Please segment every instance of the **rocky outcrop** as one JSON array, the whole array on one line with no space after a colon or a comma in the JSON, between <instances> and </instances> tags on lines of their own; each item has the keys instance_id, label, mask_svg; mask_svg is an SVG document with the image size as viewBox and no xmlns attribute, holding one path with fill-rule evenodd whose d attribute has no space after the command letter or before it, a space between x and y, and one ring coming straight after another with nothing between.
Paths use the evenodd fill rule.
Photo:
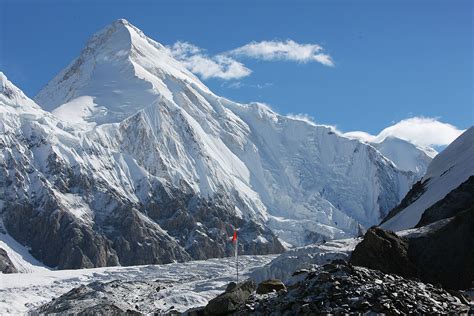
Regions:
<instances>
[{"instance_id":1,"label":"rocky outcrop","mask_svg":"<svg viewBox=\"0 0 474 316\"><path fill-rule=\"evenodd\" d=\"M470 178L448 194L442 199L424 211L419 222L415 227L421 227L440 220L452 217L474 205L474 176L471 176Z\"/></svg>"},{"instance_id":2,"label":"rocky outcrop","mask_svg":"<svg viewBox=\"0 0 474 316\"><path fill-rule=\"evenodd\" d=\"M339 260L339 261L317 268L308 272L300 273L288 281L288 291L281 291L277 293L261 295L253 295L232 315L299 315L334 314L383 313L389 315L412 314L453 314L467 313L470 308L466 301L452 295L444 289L412 280L408 280L396 275L386 274L379 271L351 265Z\"/></svg>"},{"instance_id":3,"label":"rocky outcrop","mask_svg":"<svg viewBox=\"0 0 474 316\"><path fill-rule=\"evenodd\" d=\"M255 282L249 279L241 283L236 284L234 283L229 284L225 292L210 301L207 305L204 310L204 315L225 315L234 312L244 304L251 294L255 291L256 287Z\"/></svg>"},{"instance_id":4,"label":"rocky outcrop","mask_svg":"<svg viewBox=\"0 0 474 316\"><path fill-rule=\"evenodd\" d=\"M2 248L0 248L0 273L6 274L11 273L16 273L18 272L16 268L11 260L8 255L6 251Z\"/></svg>"},{"instance_id":5,"label":"rocky outcrop","mask_svg":"<svg viewBox=\"0 0 474 316\"><path fill-rule=\"evenodd\" d=\"M275 279L270 279L259 283L256 292L258 294L265 294L275 292L277 292L281 290L286 290L286 287L281 280Z\"/></svg>"},{"instance_id":6,"label":"rocky outcrop","mask_svg":"<svg viewBox=\"0 0 474 316\"><path fill-rule=\"evenodd\" d=\"M453 289L463 289L474 288L474 206L462 212L461 212L441 228L420 236L416 238L410 239L409 244L408 254L411 260L418 268L418 276L421 280L435 284L441 284L445 287Z\"/></svg>"},{"instance_id":7,"label":"rocky outcrop","mask_svg":"<svg viewBox=\"0 0 474 316\"><path fill-rule=\"evenodd\" d=\"M392 273L407 277L415 277L417 273L416 267L410 260L408 256L408 240L399 237L394 233L375 227L371 227L366 233L362 241L355 248L350 257L350 263L355 265L367 267L367 268L379 270L385 273Z\"/></svg>"},{"instance_id":8,"label":"rocky outcrop","mask_svg":"<svg viewBox=\"0 0 474 316\"><path fill-rule=\"evenodd\" d=\"M422 233L412 235L407 238L398 237L395 233L382 230L381 228L372 228L367 231L362 242L357 245L350 258L352 264L380 270L386 273L393 273L408 278L417 278L425 282L440 284L447 289L467 289L474 286L474 207L471 207L439 225L424 227Z\"/></svg>"}]
</instances>

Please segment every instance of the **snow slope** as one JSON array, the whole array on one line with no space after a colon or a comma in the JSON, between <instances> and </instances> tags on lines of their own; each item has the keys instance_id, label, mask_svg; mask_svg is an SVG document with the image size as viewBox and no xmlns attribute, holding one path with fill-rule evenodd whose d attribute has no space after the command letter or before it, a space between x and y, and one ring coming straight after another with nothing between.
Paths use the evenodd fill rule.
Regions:
<instances>
[{"instance_id":1,"label":"snow slope","mask_svg":"<svg viewBox=\"0 0 474 316\"><path fill-rule=\"evenodd\" d=\"M474 126L467 130L438 155L433 160L428 167L426 174L421 181L424 191L417 199L404 209L381 225L382 228L397 231L414 227L419 221L424 211L435 203L443 198L450 192L455 189L464 182L472 175L474 175Z\"/></svg>"},{"instance_id":2,"label":"snow slope","mask_svg":"<svg viewBox=\"0 0 474 316\"><path fill-rule=\"evenodd\" d=\"M9 235L4 233L0 232L0 247L6 251L8 256L19 273L31 273L50 270L30 254L28 249L19 243Z\"/></svg>"},{"instance_id":3,"label":"snow slope","mask_svg":"<svg viewBox=\"0 0 474 316\"><path fill-rule=\"evenodd\" d=\"M0 274L0 315L24 315L30 310L48 302L53 298L63 294L80 285L96 281L106 282L114 280L133 281L131 280L144 281L150 280L162 282L164 286L152 302L137 300L135 291L131 291L122 299L124 304L151 306L165 310L172 306L179 311L183 312L192 307L203 306L211 299L224 291L228 283L235 280L235 264L234 257L201 261L193 261L185 263L175 263L164 265L157 265L101 268L74 270L46 271L37 271L26 276L22 274ZM264 265L276 256L240 256L240 271L242 277L246 277L257 267Z\"/></svg>"},{"instance_id":4,"label":"snow slope","mask_svg":"<svg viewBox=\"0 0 474 316\"><path fill-rule=\"evenodd\" d=\"M398 169L371 146L344 137L330 128L279 115L263 104L242 105L216 96L180 63L172 58L166 48L145 36L142 32L125 20L118 20L97 34L89 41L79 57L53 79L34 99L43 107L74 126L76 133L82 132L90 140L124 155L124 161L133 161L144 178L157 177L174 187L208 199L222 194L234 207L236 215L269 227L284 241L297 246L325 238L338 238L357 234L360 225L367 227L379 221L404 195L416 179L416 175ZM132 173L126 172L123 178L130 190L127 197L145 203L146 189L141 185L143 192L136 192L138 178L132 178Z\"/></svg>"}]
</instances>

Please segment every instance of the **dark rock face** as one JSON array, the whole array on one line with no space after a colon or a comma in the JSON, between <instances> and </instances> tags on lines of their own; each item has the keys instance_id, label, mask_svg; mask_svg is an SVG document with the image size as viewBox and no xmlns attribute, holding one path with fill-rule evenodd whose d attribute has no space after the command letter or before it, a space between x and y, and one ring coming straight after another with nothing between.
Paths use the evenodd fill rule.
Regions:
<instances>
[{"instance_id":1,"label":"dark rock face","mask_svg":"<svg viewBox=\"0 0 474 316\"><path fill-rule=\"evenodd\" d=\"M419 222L415 227L421 227L430 224L439 220L452 217L474 205L474 176L471 177L454 190L452 191L442 199L426 210L424 212Z\"/></svg>"},{"instance_id":2,"label":"dark rock face","mask_svg":"<svg viewBox=\"0 0 474 316\"><path fill-rule=\"evenodd\" d=\"M408 256L408 240L399 237L394 233L375 227L368 230L364 236L363 241L356 246L350 258L350 263L355 265L367 267L367 268L379 270L385 273L392 273L407 277L413 277L417 275L417 270L415 266L410 260Z\"/></svg>"},{"instance_id":3,"label":"dark rock face","mask_svg":"<svg viewBox=\"0 0 474 316\"><path fill-rule=\"evenodd\" d=\"M0 248L0 273L8 274L9 273L16 273L18 272L16 268L9 257L6 251L2 248Z\"/></svg>"},{"instance_id":4,"label":"dark rock face","mask_svg":"<svg viewBox=\"0 0 474 316\"><path fill-rule=\"evenodd\" d=\"M235 311L244 304L244 303L255 290L256 286L255 282L251 280L248 280L243 282L227 288L225 292L210 301L204 310L204 315L225 315L231 313Z\"/></svg>"},{"instance_id":5,"label":"dark rock face","mask_svg":"<svg viewBox=\"0 0 474 316\"><path fill-rule=\"evenodd\" d=\"M431 285L405 279L397 275L385 274L379 271L350 265L342 261L338 261L305 273L301 273L288 281L288 291L281 291L277 293L261 295L253 295L232 315L303 315L332 314L383 313L389 315L412 314L427 314L468 313L470 306L443 289Z\"/></svg>"},{"instance_id":6,"label":"dark rock face","mask_svg":"<svg viewBox=\"0 0 474 316\"><path fill-rule=\"evenodd\" d=\"M256 292L258 294L265 294L273 292L277 292L281 290L286 290L286 286L283 284L281 280L275 279L270 279L259 283Z\"/></svg>"},{"instance_id":7,"label":"dark rock face","mask_svg":"<svg viewBox=\"0 0 474 316\"><path fill-rule=\"evenodd\" d=\"M474 207L472 207L460 213L452 219L446 225L435 231L409 241L409 246L408 253L411 260L418 268L418 277L423 281L437 284L439 283L448 288L455 289L465 289L474 287Z\"/></svg>"},{"instance_id":8,"label":"dark rock face","mask_svg":"<svg viewBox=\"0 0 474 316\"><path fill-rule=\"evenodd\" d=\"M98 234L88 227L77 222L70 213L58 210L46 216L41 216L39 213L28 206L17 204L9 206L10 212L4 213L3 219L5 226L9 233L21 243L29 245L32 249L32 254L47 265L54 267L75 269L80 268L90 268L99 266L118 265L118 259L115 252L111 247L111 243L102 236Z\"/></svg>"}]
</instances>

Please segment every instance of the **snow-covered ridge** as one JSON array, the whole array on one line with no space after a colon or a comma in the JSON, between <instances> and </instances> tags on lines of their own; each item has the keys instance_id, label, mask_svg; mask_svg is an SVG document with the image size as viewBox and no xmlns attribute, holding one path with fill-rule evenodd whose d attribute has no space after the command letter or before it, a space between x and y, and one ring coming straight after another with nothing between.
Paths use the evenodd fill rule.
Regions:
<instances>
[{"instance_id":1,"label":"snow-covered ridge","mask_svg":"<svg viewBox=\"0 0 474 316\"><path fill-rule=\"evenodd\" d=\"M471 176L474 175L474 127L471 127L455 140L448 147L435 157L429 165L426 173L421 181L424 191L417 199L404 209L381 225L382 228L397 231L414 227L419 221L424 211L441 199L464 182Z\"/></svg>"},{"instance_id":2,"label":"snow-covered ridge","mask_svg":"<svg viewBox=\"0 0 474 316\"><path fill-rule=\"evenodd\" d=\"M204 91L209 91L200 81L181 64L170 56L168 49L147 37L137 28L121 18L98 32L89 40L79 56L39 92L35 99L45 110L52 111L63 120L71 120L89 127L98 124L119 122L154 102L160 96L171 99L174 86L173 82L179 81L197 86Z\"/></svg>"}]
</instances>

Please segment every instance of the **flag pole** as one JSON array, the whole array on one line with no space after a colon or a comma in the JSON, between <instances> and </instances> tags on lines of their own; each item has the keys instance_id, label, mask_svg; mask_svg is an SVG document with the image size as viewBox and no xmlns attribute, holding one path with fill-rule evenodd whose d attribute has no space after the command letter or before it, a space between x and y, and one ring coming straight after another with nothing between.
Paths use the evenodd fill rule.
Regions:
<instances>
[{"instance_id":1,"label":"flag pole","mask_svg":"<svg viewBox=\"0 0 474 316\"><path fill-rule=\"evenodd\" d=\"M239 277L239 273L238 268L239 270L238 261L238 243L237 230L234 230L234 233L232 239L233 244L234 242L234 247L236 267L236 280L238 284Z\"/></svg>"},{"instance_id":2,"label":"flag pole","mask_svg":"<svg viewBox=\"0 0 474 316\"><path fill-rule=\"evenodd\" d=\"M239 271L238 254L238 237L236 240L235 246L235 250L236 266L237 282L238 284L239 280Z\"/></svg>"}]
</instances>

